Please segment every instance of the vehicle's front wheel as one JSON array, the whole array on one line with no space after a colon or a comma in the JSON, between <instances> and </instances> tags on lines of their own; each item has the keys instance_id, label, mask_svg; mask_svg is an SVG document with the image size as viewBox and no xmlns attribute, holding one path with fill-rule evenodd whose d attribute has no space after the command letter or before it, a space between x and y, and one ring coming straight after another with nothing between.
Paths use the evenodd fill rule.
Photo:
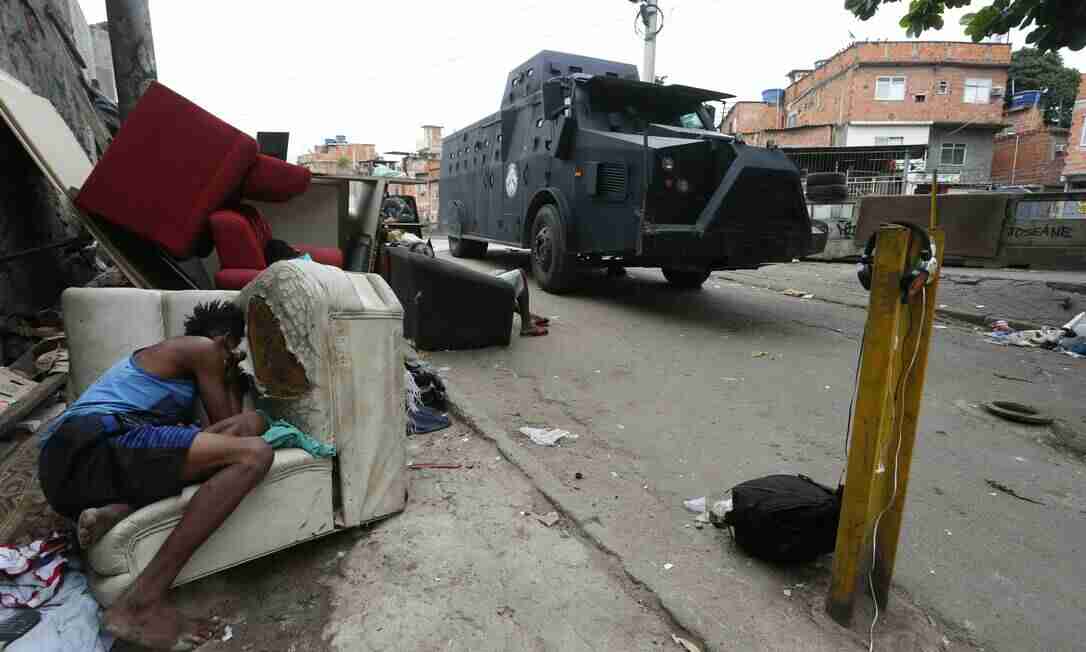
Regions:
<instances>
[{"instance_id":1,"label":"vehicle's front wheel","mask_svg":"<svg viewBox=\"0 0 1086 652\"><path fill-rule=\"evenodd\" d=\"M467 240L467 239L456 237L449 235L448 239L451 255L457 258L481 258L485 256L488 247L488 243L484 241Z\"/></svg>"},{"instance_id":2,"label":"vehicle's front wheel","mask_svg":"<svg viewBox=\"0 0 1086 652\"><path fill-rule=\"evenodd\" d=\"M674 268L664 267L662 270L663 274L670 285L675 288L682 289L699 289L712 272L708 269L698 270L678 269Z\"/></svg>"},{"instance_id":3,"label":"vehicle's front wheel","mask_svg":"<svg viewBox=\"0 0 1086 652\"><path fill-rule=\"evenodd\" d=\"M545 204L539 208L534 217L532 228L531 255L533 276L545 291L557 294L566 292L573 288L577 270L576 258L569 253L563 224L555 205Z\"/></svg>"}]
</instances>

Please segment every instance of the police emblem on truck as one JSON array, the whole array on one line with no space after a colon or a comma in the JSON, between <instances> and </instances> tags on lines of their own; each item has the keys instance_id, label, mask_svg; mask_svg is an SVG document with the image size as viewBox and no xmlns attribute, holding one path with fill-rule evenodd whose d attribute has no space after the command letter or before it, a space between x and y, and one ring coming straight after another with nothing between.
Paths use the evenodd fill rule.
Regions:
<instances>
[{"instance_id":1,"label":"police emblem on truck","mask_svg":"<svg viewBox=\"0 0 1086 652\"><path fill-rule=\"evenodd\" d=\"M505 187L506 193L509 198L513 198L516 194L518 187L518 177L517 168L515 163L510 163L507 169L507 172L505 180Z\"/></svg>"}]
</instances>

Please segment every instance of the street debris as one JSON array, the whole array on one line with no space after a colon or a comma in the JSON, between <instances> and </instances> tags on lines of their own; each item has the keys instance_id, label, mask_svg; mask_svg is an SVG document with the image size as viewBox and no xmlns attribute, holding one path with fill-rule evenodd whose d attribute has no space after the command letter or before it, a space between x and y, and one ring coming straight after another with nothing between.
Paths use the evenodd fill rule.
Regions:
<instances>
[{"instance_id":1,"label":"street debris","mask_svg":"<svg viewBox=\"0 0 1086 652\"><path fill-rule=\"evenodd\" d=\"M804 292L804 291L793 289L786 289L781 291L781 294L795 298L810 299L814 298L813 294Z\"/></svg>"},{"instance_id":2,"label":"street debris","mask_svg":"<svg viewBox=\"0 0 1086 652\"><path fill-rule=\"evenodd\" d=\"M463 464L432 463L413 463L408 465L409 470L441 469L458 469L463 468ZM471 468L470 464L468 468Z\"/></svg>"},{"instance_id":3,"label":"street debris","mask_svg":"<svg viewBox=\"0 0 1086 652\"><path fill-rule=\"evenodd\" d=\"M222 641L230 641L233 637L233 630L231 625L225 625L224 632L221 638Z\"/></svg>"},{"instance_id":4,"label":"street debris","mask_svg":"<svg viewBox=\"0 0 1086 652\"><path fill-rule=\"evenodd\" d=\"M552 511L542 515L535 515L534 518L548 528L556 524L561 519L556 511Z\"/></svg>"},{"instance_id":5,"label":"street debris","mask_svg":"<svg viewBox=\"0 0 1086 652\"><path fill-rule=\"evenodd\" d=\"M1006 320L999 320L993 323L990 332L986 334L988 341L994 344L1041 348L1058 351L1075 358L1086 358L1086 312L1079 314L1060 328L1048 327L1033 330L1017 331L1013 330Z\"/></svg>"},{"instance_id":6,"label":"street debris","mask_svg":"<svg viewBox=\"0 0 1086 652\"><path fill-rule=\"evenodd\" d=\"M408 434L425 434L446 429L451 425L451 421L443 411L447 406L446 388L439 375L432 370L427 363L415 360L405 362L404 379Z\"/></svg>"},{"instance_id":7,"label":"street debris","mask_svg":"<svg viewBox=\"0 0 1086 652\"><path fill-rule=\"evenodd\" d=\"M670 563L665 563L663 566L664 570L671 570L674 566L674 564Z\"/></svg>"},{"instance_id":8,"label":"street debris","mask_svg":"<svg viewBox=\"0 0 1086 652\"><path fill-rule=\"evenodd\" d=\"M688 640L672 633L672 638L673 642L682 647L687 652L702 652L700 647Z\"/></svg>"},{"instance_id":9,"label":"street debris","mask_svg":"<svg viewBox=\"0 0 1086 652\"><path fill-rule=\"evenodd\" d=\"M1053 419L1043 414L1037 409L1027 405L1006 401L994 401L981 404L988 412L1007 420L1030 425L1047 425L1052 423Z\"/></svg>"},{"instance_id":10,"label":"street debris","mask_svg":"<svg viewBox=\"0 0 1086 652\"><path fill-rule=\"evenodd\" d=\"M791 589L787 589L782 590L785 597L791 597L793 593Z\"/></svg>"},{"instance_id":11,"label":"street debris","mask_svg":"<svg viewBox=\"0 0 1086 652\"><path fill-rule=\"evenodd\" d=\"M582 480L584 477L583 473L579 472L575 472L574 477L577 480Z\"/></svg>"},{"instance_id":12,"label":"street debris","mask_svg":"<svg viewBox=\"0 0 1086 652\"><path fill-rule=\"evenodd\" d=\"M577 439L579 436L566 430L555 428L549 429L543 428L523 427L519 429L521 433L529 437L534 443L541 446L556 446L563 439Z\"/></svg>"},{"instance_id":13,"label":"street debris","mask_svg":"<svg viewBox=\"0 0 1086 652\"><path fill-rule=\"evenodd\" d=\"M707 506L706 497L702 496L702 497L688 499L683 502L685 508L692 513L699 514L706 512Z\"/></svg>"},{"instance_id":14,"label":"street debris","mask_svg":"<svg viewBox=\"0 0 1086 652\"><path fill-rule=\"evenodd\" d=\"M1033 381L1023 378L1003 374L997 373L992 374L997 378L1001 378L1007 380L1015 381L1019 382L1032 383Z\"/></svg>"},{"instance_id":15,"label":"street debris","mask_svg":"<svg viewBox=\"0 0 1086 652\"><path fill-rule=\"evenodd\" d=\"M1024 496L1018 493L1013 489L1002 483L991 479L985 479L986 484L992 488L1023 501L1044 506L1043 502Z\"/></svg>"},{"instance_id":16,"label":"street debris","mask_svg":"<svg viewBox=\"0 0 1086 652\"><path fill-rule=\"evenodd\" d=\"M762 351L755 351L757 352L752 352L751 357L754 358L760 358L769 356L768 352Z\"/></svg>"}]
</instances>

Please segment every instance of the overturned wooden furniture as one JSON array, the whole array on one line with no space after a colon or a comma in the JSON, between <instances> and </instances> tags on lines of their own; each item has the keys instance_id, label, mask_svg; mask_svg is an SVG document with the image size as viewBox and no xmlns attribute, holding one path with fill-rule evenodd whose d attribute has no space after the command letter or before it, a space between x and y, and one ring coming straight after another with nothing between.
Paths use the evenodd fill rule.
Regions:
<instances>
[{"instance_id":1,"label":"overturned wooden furniture","mask_svg":"<svg viewBox=\"0 0 1086 652\"><path fill-rule=\"evenodd\" d=\"M247 312L249 346L260 394L255 403L275 418L285 418L305 432L338 448L335 459L316 459L299 449L278 450L270 473L182 569L176 584L188 582L298 543L393 514L404 509L406 493L404 398L402 359L400 351L402 308L387 284L377 275L353 274L312 262L284 261L269 267L241 293L224 291L163 291L132 289L69 289L62 297L71 358L70 397L76 397L117 360L139 348L183 333L183 321L197 303L214 299L234 300ZM111 604L143 570L178 522L198 486L190 486L180 495L143 507L124 519L87 552L93 590L102 604Z\"/></svg>"}]
</instances>

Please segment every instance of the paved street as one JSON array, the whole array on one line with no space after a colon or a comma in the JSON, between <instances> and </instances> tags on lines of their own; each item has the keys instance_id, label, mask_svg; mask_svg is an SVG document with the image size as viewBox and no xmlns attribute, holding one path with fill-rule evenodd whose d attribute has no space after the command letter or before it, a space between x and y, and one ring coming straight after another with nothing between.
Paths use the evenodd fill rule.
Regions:
<instances>
[{"instance_id":1,"label":"paved street","mask_svg":"<svg viewBox=\"0 0 1086 652\"><path fill-rule=\"evenodd\" d=\"M580 524L621 558L628 572L645 582L682 624L703 635L712 649L834 649L831 626L820 617L828 565L782 571L748 560L719 532L693 529L681 501L772 472L802 472L828 484L836 481L843 465L845 424L865 312L854 307L794 298L713 276L701 292L676 292L667 287L658 271L633 269L626 278L591 277L582 293L559 297L532 288L533 311L553 318L549 337L515 338L510 347L430 354L452 384L563 484L562 509L590 515ZM1049 444L1048 430L1009 425L977 409L977 402L1000 399L1031 403L1082 426L1086 421L1081 361L1051 352L998 347L983 341L972 325L950 322L935 331L896 579L900 588L886 623L880 624L879 649L929 649L906 635L913 601L952 642L1008 651L1083 649L1078 631L1086 613L1086 567L1080 562L1086 533L1083 461ZM559 449L537 448L515 431L522 425L559 426L578 432L580 439ZM528 266L527 255L499 249L468 265L483 270ZM1044 505L1026 502L991 488L990 479ZM868 615L858 613L854 631L866 634ZM790 615L791 621L760 617L769 612Z\"/></svg>"}]
</instances>

